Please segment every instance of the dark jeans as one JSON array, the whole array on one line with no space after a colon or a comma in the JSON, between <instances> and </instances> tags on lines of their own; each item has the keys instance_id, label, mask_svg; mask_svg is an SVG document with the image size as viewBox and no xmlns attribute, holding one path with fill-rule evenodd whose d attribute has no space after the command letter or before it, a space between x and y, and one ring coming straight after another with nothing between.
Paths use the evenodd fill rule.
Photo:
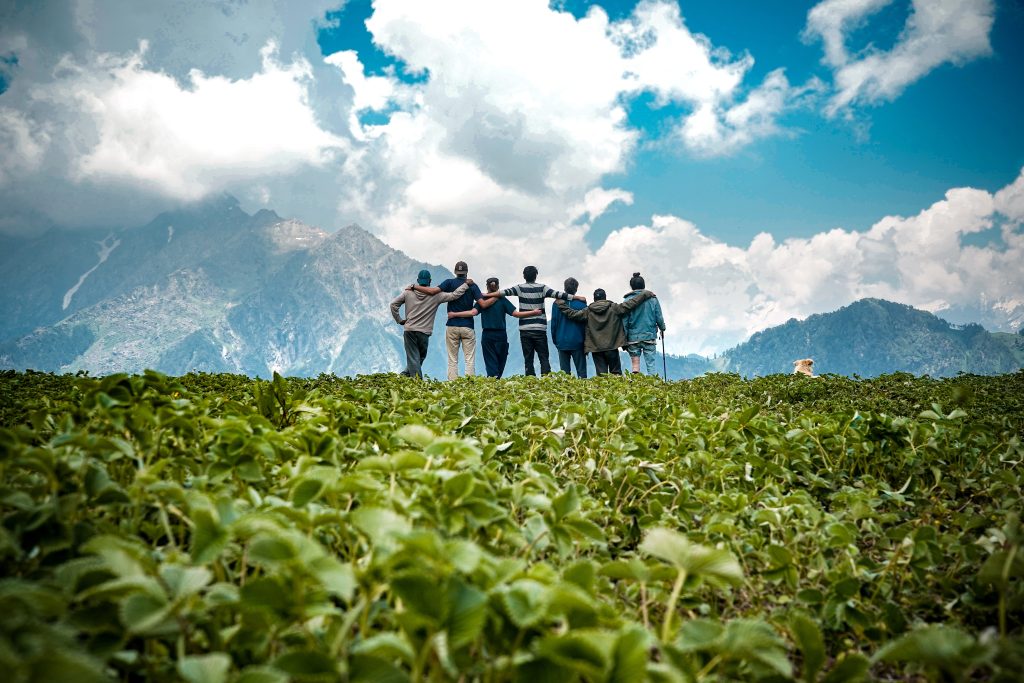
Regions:
<instances>
[{"instance_id":1,"label":"dark jeans","mask_svg":"<svg viewBox=\"0 0 1024 683\"><path fill-rule=\"evenodd\" d=\"M404 343L407 359L407 365L406 370L402 373L409 376L422 378L422 364L428 351L429 339L429 335L421 332L411 331L405 331L403 335Z\"/></svg>"},{"instance_id":2,"label":"dark jeans","mask_svg":"<svg viewBox=\"0 0 1024 683\"><path fill-rule=\"evenodd\" d=\"M575 365L577 377L582 378L587 378L587 371L586 354L582 348L569 351L562 350L558 350L558 355L560 370L571 375L571 368L570 363Z\"/></svg>"},{"instance_id":3,"label":"dark jeans","mask_svg":"<svg viewBox=\"0 0 1024 683\"><path fill-rule=\"evenodd\" d=\"M505 329L497 330L483 329L481 340L482 352L487 376L500 378L504 372L509 350L509 345Z\"/></svg>"},{"instance_id":4,"label":"dark jeans","mask_svg":"<svg viewBox=\"0 0 1024 683\"><path fill-rule=\"evenodd\" d=\"M622 371L618 349L603 351L596 351L591 354L594 362L597 375L609 373L612 374L621 375Z\"/></svg>"},{"instance_id":5,"label":"dark jeans","mask_svg":"<svg viewBox=\"0 0 1024 683\"><path fill-rule=\"evenodd\" d=\"M535 376L534 361L534 353L539 357L540 364L541 376L550 373L549 350L547 336L546 332L533 331L525 332L521 331L520 336L525 365L525 374L528 376Z\"/></svg>"}]
</instances>

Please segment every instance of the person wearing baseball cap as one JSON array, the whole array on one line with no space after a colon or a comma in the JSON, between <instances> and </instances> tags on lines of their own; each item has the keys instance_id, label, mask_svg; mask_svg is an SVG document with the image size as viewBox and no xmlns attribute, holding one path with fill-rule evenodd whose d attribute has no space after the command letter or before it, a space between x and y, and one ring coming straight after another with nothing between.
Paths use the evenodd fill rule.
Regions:
<instances>
[{"instance_id":1,"label":"person wearing baseball cap","mask_svg":"<svg viewBox=\"0 0 1024 683\"><path fill-rule=\"evenodd\" d=\"M402 374L422 378L422 363L426 355L437 309L441 303L453 301L465 294L471 284L464 282L451 293L424 293L413 288L430 286L431 274L429 270L423 269L418 272L416 285L407 287L389 305L394 320L404 328L403 340L407 358L406 370ZM400 317L399 310L405 305L405 318Z\"/></svg>"},{"instance_id":2,"label":"person wearing baseball cap","mask_svg":"<svg viewBox=\"0 0 1024 683\"><path fill-rule=\"evenodd\" d=\"M473 376L475 372L476 339L473 318L469 316L452 316L451 313L461 313L473 310L474 304L482 300L482 292L471 280L467 280L468 266L465 261L458 261L454 268L455 277L444 280L436 287L415 286L417 290L425 294L453 292L463 284L469 283L469 287L461 297L448 302L447 309L449 316L446 328L446 345L448 357L448 380L455 380L458 376L458 353L461 346L464 358L465 376Z\"/></svg>"}]
</instances>

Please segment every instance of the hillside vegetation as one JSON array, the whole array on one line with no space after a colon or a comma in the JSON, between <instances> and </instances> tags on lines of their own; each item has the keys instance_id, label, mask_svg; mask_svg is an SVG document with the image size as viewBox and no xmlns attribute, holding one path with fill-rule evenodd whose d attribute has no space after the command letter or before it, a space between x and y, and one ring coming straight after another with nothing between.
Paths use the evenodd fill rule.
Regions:
<instances>
[{"instance_id":1,"label":"hillside vegetation","mask_svg":"<svg viewBox=\"0 0 1024 683\"><path fill-rule=\"evenodd\" d=\"M720 373L672 384L645 377L468 379L445 383L382 375L260 381L233 375L77 377L0 372L0 663L9 681L188 681L192 683L315 681L644 681L935 679L1016 681L1024 665L1024 539L1019 520L1024 482L1024 374L938 380L898 374L865 380L778 375L750 380Z\"/></svg>"},{"instance_id":2,"label":"hillside vegetation","mask_svg":"<svg viewBox=\"0 0 1024 683\"><path fill-rule=\"evenodd\" d=\"M717 367L748 376L792 371L792 361L801 358L814 358L817 372L868 377L899 371L939 377L953 376L958 373L997 374L1012 372L1024 366L1024 355L1018 342L1023 338L1005 333L990 333L978 324L959 326L953 325L931 313L905 305L878 299L862 299L833 312L813 315L802 321L795 320L754 334L748 341L728 351L715 363Z\"/></svg>"}]
</instances>

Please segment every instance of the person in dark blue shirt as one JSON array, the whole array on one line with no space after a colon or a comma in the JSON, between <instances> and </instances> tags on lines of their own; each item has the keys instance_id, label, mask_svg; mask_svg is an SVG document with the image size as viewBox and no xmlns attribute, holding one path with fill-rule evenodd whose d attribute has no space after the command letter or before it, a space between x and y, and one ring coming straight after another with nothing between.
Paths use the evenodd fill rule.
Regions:
<instances>
[{"instance_id":1,"label":"person in dark blue shirt","mask_svg":"<svg viewBox=\"0 0 1024 683\"><path fill-rule=\"evenodd\" d=\"M458 376L458 349L462 347L464 358L466 376L473 376L475 372L475 354L476 342L474 324L471 316L449 316L446 328L446 343L448 362L448 380L455 380ZM460 260L454 267L455 278L446 279L436 287L424 287L417 285L413 288L426 294L434 294L442 292L452 292L467 281L468 269L466 262ZM478 286L469 279L470 286L460 298L447 303L448 314L471 311L476 303L482 301L482 294Z\"/></svg>"},{"instance_id":2,"label":"person in dark blue shirt","mask_svg":"<svg viewBox=\"0 0 1024 683\"><path fill-rule=\"evenodd\" d=\"M470 311L448 312L449 321L470 318L480 314L482 331L482 351L486 368L487 376L500 378L504 372L509 350L506 328L506 316L510 315L517 318L524 318L543 315L543 310L520 311L505 298L483 298ZM487 292L499 292L499 280L495 276L486 280Z\"/></svg>"},{"instance_id":3,"label":"person in dark blue shirt","mask_svg":"<svg viewBox=\"0 0 1024 683\"><path fill-rule=\"evenodd\" d=\"M582 378L587 378L587 364L586 353L584 349L585 331L585 323L569 320L556 305L552 310L550 318L550 328L552 340L558 352L560 371L571 374L571 363L575 365L577 377ZM571 277L564 281L564 292L574 295L578 292L578 281ZM585 302L574 299L569 302L570 309L581 310L587 307Z\"/></svg>"}]
</instances>

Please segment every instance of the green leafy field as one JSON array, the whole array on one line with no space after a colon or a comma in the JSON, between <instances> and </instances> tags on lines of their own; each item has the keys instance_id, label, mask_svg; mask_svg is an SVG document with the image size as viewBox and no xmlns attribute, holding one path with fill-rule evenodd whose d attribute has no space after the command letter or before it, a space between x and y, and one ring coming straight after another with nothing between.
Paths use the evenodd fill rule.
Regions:
<instances>
[{"instance_id":1,"label":"green leafy field","mask_svg":"<svg viewBox=\"0 0 1024 683\"><path fill-rule=\"evenodd\" d=\"M775 376L748 381L719 373L684 382L608 377L581 381L563 376L423 383L395 376L262 381L227 375L73 377L0 372L0 665L7 681L156 681L223 682L463 680L594 681L804 680L837 682L869 679L1018 680L1024 665L1024 553L1019 519L1024 481L1024 372L996 377L961 376L941 381L900 374L869 380Z\"/></svg>"}]
</instances>

